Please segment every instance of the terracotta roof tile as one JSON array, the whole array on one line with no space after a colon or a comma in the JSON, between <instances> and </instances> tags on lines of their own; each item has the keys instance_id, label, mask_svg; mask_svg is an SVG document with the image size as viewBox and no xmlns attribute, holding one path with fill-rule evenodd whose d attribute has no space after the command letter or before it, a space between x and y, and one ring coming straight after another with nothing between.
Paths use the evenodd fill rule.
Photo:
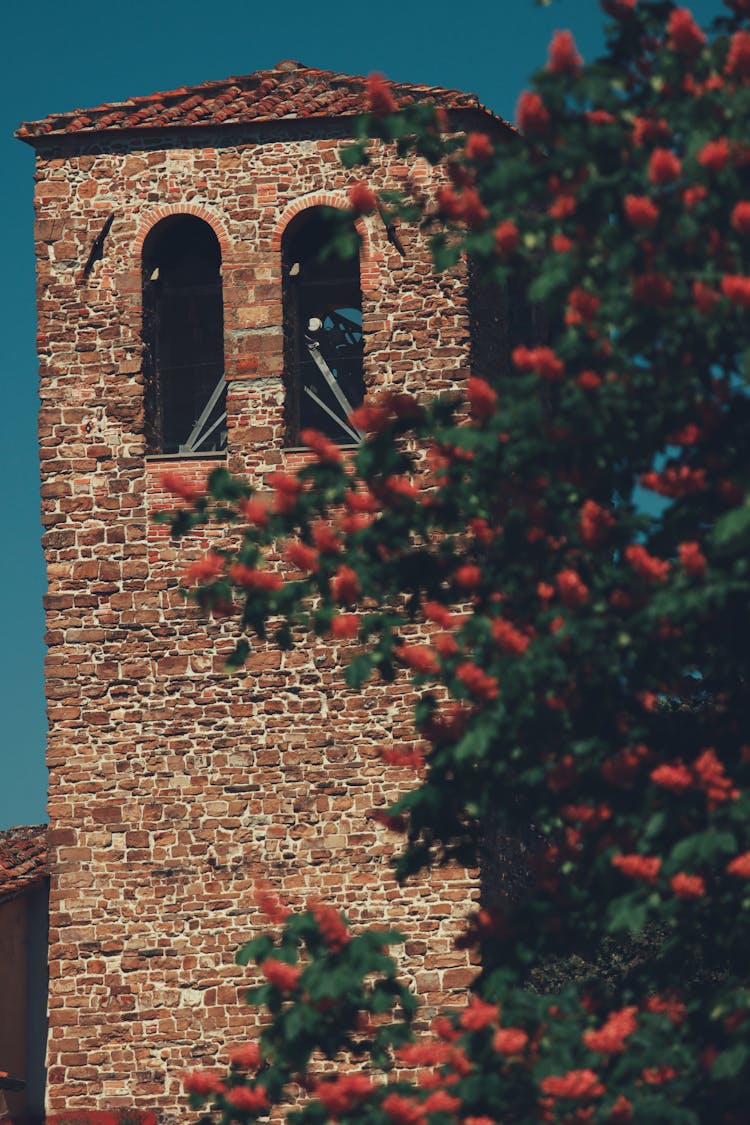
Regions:
<instances>
[{"instance_id":1,"label":"terracotta roof tile","mask_svg":"<svg viewBox=\"0 0 750 1125\"><path fill-rule=\"evenodd\" d=\"M47 857L47 825L17 827L0 831L0 902L13 898L43 881L48 874Z\"/></svg>"},{"instance_id":2,"label":"terracotta roof tile","mask_svg":"<svg viewBox=\"0 0 750 1125\"><path fill-rule=\"evenodd\" d=\"M351 116L366 112L365 78L311 68L290 60L284 60L271 69L244 76L130 98L120 103L105 103L92 109L77 109L67 114L52 114L42 120L22 124L15 135L32 143L34 138L55 135L96 133L137 129L258 122L282 119ZM507 124L480 104L476 95L435 86L393 83L393 94L400 103L430 99L446 109L470 109L484 114L503 125Z\"/></svg>"}]
</instances>

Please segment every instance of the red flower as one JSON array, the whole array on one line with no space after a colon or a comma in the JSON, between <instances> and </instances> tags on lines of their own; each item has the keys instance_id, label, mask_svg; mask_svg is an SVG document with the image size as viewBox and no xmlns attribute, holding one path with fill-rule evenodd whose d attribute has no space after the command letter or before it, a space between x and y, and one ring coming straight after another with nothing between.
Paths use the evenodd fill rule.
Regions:
<instances>
[{"instance_id":1,"label":"red flower","mask_svg":"<svg viewBox=\"0 0 750 1125\"><path fill-rule=\"evenodd\" d=\"M521 1054L527 1045L529 1037L525 1030L517 1028L505 1028L501 1027L494 1033L492 1043L493 1049L498 1053L506 1057L510 1057Z\"/></svg>"},{"instance_id":2,"label":"red flower","mask_svg":"<svg viewBox=\"0 0 750 1125\"><path fill-rule=\"evenodd\" d=\"M344 496L345 503L352 512L359 513L374 513L379 510L380 505L376 498L369 492L363 492L347 491Z\"/></svg>"},{"instance_id":3,"label":"red flower","mask_svg":"<svg viewBox=\"0 0 750 1125\"><path fill-rule=\"evenodd\" d=\"M350 206L357 214L367 214L377 210L378 206L378 201L375 192L367 185L365 181L359 181L348 189L347 194Z\"/></svg>"},{"instance_id":4,"label":"red flower","mask_svg":"<svg viewBox=\"0 0 750 1125\"><path fill-rule=\"evenodd\" d=\"M261 964L261 971L263 975L273 987L284 993L295 992L302 970L301 966L288 964L273 958L268 958Z\"/></svg>"},{"instance_id":5,"label":"red flower","mask_svg":"<svg viewBox=\"0 0 750 1125\"><path fill-rule=\"evenodd\" d=\"M704 896L706 890L705 883L702 877L694 875L688 875L682 871L671 878L670 885L676 897L685 900L693 900Z\"/></svg>"},{"instance_id":6,"label":"red flower","mask_svg":"<svg viewBox=\"0 0 750 1125\"><path fill-rule=\"evenodd\" d=\"M665 764L655 768L650 775L651 779L655 784L676 794L682 794L693 785L694 779L692 773L681 761L671 764Z\"/></svg>"},{"instance_id":7,"label":"red flower","mask_svg":"<svg viewBox=\"0 0 750 1125\"><path fill-rule=\"evenodd\" d=\"M750 77L750 32L744 29L736 31L731 39L726 61L725 71L730 77L739 78L745 78Z\"/></svg>"},{"instance_id":8,"label":"red flower","mask_svg":"<svg viewBox=\"0 0 750 1125\"><path fill-rule=\"evenodd\" d=\"M695 21L689 9L674 9L670 15L668 23L669 45L672 50L685 55L696 55L706 43L706 37Z\"/></svg>"},{"instance_id":9,"label":"red flower","mask_svg":"<svg viewBox=\"0 0 750 1125\"><path fill-rule=\"evenodd\" d=\"M499 1019L499 1005L487 1003L476 996L472 996L467 1007L462 1013L459 1020L460 1026L466 1030L471 1031L481 1030Z\"/></svg>"},{"instance_id":10,"label":"red flower","mask_svg":"<svg viewBox=\"0 0 750 1125\"><path fill-rule=\"evenodd\" d=\"M204 494L176 471L165 471L160 476L160 483L163 489L183 500L187 504L191 505Z\"/></svg>"},{"instance_id":11,"label":"red flower","mask_svg":"<svg viewBox=\"0 0 750 1125\"><path fill-rule=\"evenodd\" d=\"M335 1079L319 1082L314 1091L315 1096L326 1109L332 1118L337 1119L352 1112L358 1104L370 1095L373 1090L372 1083L366 1075L359 1073L341 1075Z\"/></svg>"},{"instance_id":12,"label":"red flower","mask_svg":"<svg viewBox=\"0 0 750 1125\"><path fill-rule=\"evenodd\" d=\"M730 302L739 306L744 309L750 309L750 277L735 275L726 275L722 278L721 285L722 291L724 295Z\"/></svg>"},{"instance_id":13,"label":"red flower","mask_svg":"<svg viewBox=\"0 0 750 1125\"><path fill-rule=\"evenodd\" d=\"M550 382L560 381L564 375L564 363L551 348L545 347L533 348L533 368L539 377Z\"/></svg>"},{"instance_id":14,"label":"red flower","mask_svg":"<svg viewBox=\"0 0 750 1125\"><path fill-rule=\"evenodd\" d=\"M737 856L728 864L726 870L728 874L745 879L750 879L750 850Z\"/></svg>"},{"instance_id":15,"label":"red flower","mask_svg":"<svg viewBox=\"0 0 750 1125\"><path fill-rule=\"evenodd\" d=\"M633 142L638 148L645 144L667 143L673 134L667 121L663 119L636 117L633 121Z\"/></svg>"},{"instance_id":16,"label":"red flower","mask_svg":"<svg viewBox=\"0 0 750 1125\"><path fill-rule=\"evenodd\" d=\"M288 513L294 509L298 497L304 484L299 479L290 473L276 471L269 474L268 482L274 490L274 505L277 512Z\"/></svg>"},{"instance_id":17,"label":"red flower","mask_svg":"<svg viewBox=\"0 0 750 1125\"><path fill-rule=\"evenodd\" d=\"M501 618L492 620L491 629L493 638L504 653L514 655L524 655L530 643L530 638L522 633L509 622Z\"/></svg>"},{"instance_id":18,"label":"red flower","mask_svg":"<svg viewBox=\"0 0 750 1125\"><path fill-rule=\"evenodd\" d=\"M668 561L659 559L651 554L641 545L631 544L625 549L625 556L630 566L641 578L650 583L660 583L665 581L668 576L670 565Z\"/></svg>"},{"instance_id":19,"label":"red flower","mask_svg":"<svg viewBox=\"0 0 750 1125\"><path fill-rule=\"evenodd\" d=\"M497 393L486 380L476 376L468 378L467 387L467 396L473 417L482 422L492 416L496 408L498 400Z\"/></svg>"},{"instance_id":20,"label":"red flower","mask_svg":"<svg viewBox=\"0 0 750 1125\"><path fill-rule=\"evenodd\" d=\"M509 256L513 254L517 248L519 243L519 234L517 226L511 220L503 220L496 226L494 234L494 242L496 251L503 256Z\"/></svg>"},{"instance_id":21,"label":"red flower","mask_svg":"<svg viewBox=\"0 0 750 1125\"><path fill-rule=\"evenodd\" d=\"M656 148L651 155L649 162L648 176L651 183L661 186L669 184L679 178L682 170L679 158L670 150L663 148Z\"/></svg>"},{"instance_id":22,"label":"red flower","mask_svg":"<svg viewBox=\"0 0 750 1125\"><path fill-rule=\"evenodd\" d=\"M243 1069L255 1069L260 1065L261 1059L261 1054L259 1046L256 1042L250 1041L229 1051L229 1059L231 1066Z\"/></svg>"},{"instance_id":23,"label":"red flower","mask_svg":"<svg viewBox=\"0 0 750 1125\"><path fill-rule=\"evenodd\" d=\"M282 924L289 916L291 912L282 902L280 898L272 891L270 884L264 881L258 881L254 889L254 899L261 912L274 924Z\"/></svg>"},{"instance_id":24,"label":"red flower","mask_svg":"<svg viewBox=\"0 0 750 1125\"><path fill-rule=\"evenodd\" d=\"M704 145L697 157L698 163L702 166L712 171L717 172L723 170L729 162L730 156L729 142L725 136L718 140L709 142Z\"/></svg>"},{"instance_id":25,"label":"red flower","mask_svg":"<svg viewBox=\"0 0 750 1125\"><path fill-rule=\"evenodd\" d=\"M584 1043L590 1050L607 1055L622 1054L625 1049L625 1039L634 1033L637 1025L636 1017L637 1009L634 1005L614 1012L610 1013L602 1027L597 1030L586 1031L583 1036Z\"/></svg>"},{"instance_id":26,"label":"red flower","mask_svg":"<svg viewBox=\"0 0 750 1125\"><path fill-rule=\"evenodd\" d=\"M642 1071L642 1078L645 1083L649 1085L660 1085L672 1080L676 1077L677 1072L674 1068L665 1064L662 1064L657 1067L647 1068Z\"/></svg>"},{"instance_id":27,"label":"red flower","mask_svg":"<svg viewBox=\"0 0 750 1125\"><path fill-rule=\"evenodd\" d=\"M293 541L286 545L284 556L296 567L302 571L317 571L319 564L319 558L318 551L314 548L300 542Z\"/></svg>"},{"instance_id":28,"label":"red flower","mask_svg":"<svg viewBox=\"0 0 750 1125\"><path fill-rule=\"evenodd\" d=\"M385 488L389 494L390 498L399 497L410 500L416 499L419 495L419 490L417 486L405 477L393 474L385 482Z\"/></svg>"},{"instance_id":29,"label":"red flower","mask_svg":"<svg viewBox=\"0 0 750 1125\"><path fill-rule=\"evenodd\" d=\"M696 280L693 284L692 289L693 300L697 310L702 315L708 315L713 309L719 299L719 294L709 286L700 281Z\"/></svg>"},{"instance_id":30,"label":"red flower","mask_svg":"<svg viewBox=\"0 0 750 1125\"><path fill-rule=\"evenodd\" d=\"M268 525L269 519L268 506L263 502L253 498L245 499L240 502L240 511L245 518L251 525L259 527L264 527Z\"/></svg>"},{"instance_id":31,"label":"red flower","mask_svg":"<svg viewBox=\"0 0 750 1125\"><path fill-rule=\"evenodd\" d=\"M568 30L556 31L551 41L548 53L548 69L553 72L574 75L579 73L583 64L583 60L577 49L572 33Z\"/></svg>"},{"instance_id":32,"label":"red flower","mask_svg":"<svg viewBox=\"0 0 750 1125\"><path fill-rule=\"evenodd\" d=\"M227 1091L224 1096L224 1101L235 1110L245 1113L258 1114L268 1108L269 1102L266 1090L261 1087L252 1088L247 1086L237 1086Z\"/></svg>"},{"instance_id":33,"label":"red flower","mask_svg":"<svg viewBox=\"0 0 750 1125\"><path fill-rule=\"evenodd\" d=\"M553 1075L543 1079L540 1085L543 1092L555 1098L566 1098L584 1100L599 1097L605 1092L605 1088L600 1082L595 1072L589 1069L570 1070L566 1074L558 1076Z\"/></svg>"},{"instance_id":34,"label":"red flower","mask_svg":"<svg viewBox=\"0 0 750 1125\"><path fill-rule=\"evenodd\" d=\"M184 586L191 586L200 581L213 582L224 573L225 559L221 556L211 551L189 565L184 576Z\"/></svg>"},{"instance_id":35,"label":"red flower","mask_svg":"<svg viewBox=\"0 0 750 1125\"><path fill-rule=\"evenodd\" d=\"M217 1074L207 1071L194 1071L183 1074L182 1079L182 1084L185 1091L189 1094L195 1094L203 1097L220 1092L224 1089L223 1083Z\"/></svg>"},{"instance_id":36,"label":"red flower","mask_svg":"<svg viewBox=\"0 0 750 1125\"><path fill-rule=\"evenodd\" d=\"M693 767L699 786L705 790L709 809L715 809L718 805L730 800L736 800L739 796L739 790L734 787L732 781L726 774L724 766L718 758L715 749L709 747L695 761Z\"/></svg>"},{"instance_id":37,"label":"red flower","mask_svg":"<svg viewBox=\"0 0 750 1125\"><path fill-rule=\"evenodd\" d=\"M612 857L611 864L628 877L651 884L656 882L662 862L660 858L644 856L639 854L620 854Z\"/></svg>"},{"instance_id":38,"label":"red flower","mask_svg":"<svg viewBox=\"0 0 750 1125\"><path fill-rule=\"evenodd\" d=\"M691 541L679 544L678 550L680 562L687 576L693 578L701 578L705 576L708 564L706 558L697 542Z\"/></svg>"},{"instance_id":39,"label":"red flower","mask_svg":"<svg viewBox=\"0 0 750 1125\"><path fill-rule=\"evenodd\" d=\"M705 185L699 184L685 189L682 197L687 209L692 210L697 203L707 198L708 191Z\"/></svg>"},{"instance_id":40,"label":"red flower","mask_svg":"<svg viewBox=\"0 0 750 1125\"><path fill-rule=\"evenodd\" d=\"M614 123L616 119L613 115L602 109L586 111L585 118L588 124L595 125L605 125Z\"/></svg>"},{"instance_id":41,"label":"red flower","mask_svg":"<svg viewBox=\"0 0 750 1125\"><path fill-rule=\"evenodd\" d=\"M636 6L637 0L600 0L602 9L609 15L614 18L621 20L632 14Z\"/></svg>"},{"instance_id":42,"label":"red flower","mask_svg":"<svg viewBox=\"0 0 750 1125\"><path fill-rule=\"evenodd\" d=\"M332 953L339 953L352 940L347 924L336 909L319 902L308 903L308 908L316 919L322 937L325 944Z\"/></svg>"},{"instance_id":43,"label":"red flower","mask_svg":"<svg viewBox=\"0 0 750 1125\"><path fill-rule=\"evenodd\" d=\"M556 575L556 584L563 604L571 608L577 608L586 604L589 598L589 591L576 571L572 569L565 569Z\"/></svg>"},{"instance_id":44,"label":"red flower","mask_svg":"<svg viewBox=\"0 0 750 1125\"><path fill-rule=\"evenodd\" d=\"M648 273L633 278L632 289L635 300L651 306L662 307L670 303L673 296L673 287L669 279L658 273Z\"/></svg>"},{"instance_id":45,"label":"red flower","mask_svg":"<svg viewBox=\"0 0 750 1125\"><path fill-rule=\"evenodd\" d=\"M481 585L482 575L480 568L473 564L466 564L456 569L454 577L456 584L463 589L468 590L475 590Z\"/></svg>"},{"instance_id":46,"label":"red flower","mask_svg":"<svg viewBox=\"0 0 750 1125\"><path fill-rule=\"evenodd\" d=\"M435 652L429 644L419 644L411 645L401 644L394 649L395 655L416 673L428 675L437 675L440 671L440 663Z\"/></svg>"},{"instance_id":47,"label":"red flower","mask_svg":"<svg viewBox=\"0 0 750 1125\"><path fill-rule=\"evenodd\" d=\"M436 1066L445 1064L451 1056L452 1048L445 1042L422 1041L415 1043L410 1043L396 1049L395 1054L397 1058L410 1066Z\"/></svg>"},{"instance_id":48,"label":"red flower","mask_svg":"<svg viewBox=\"0 0 750 1125\"><path fill-rule=\"evenodd\" d=\"M233 563L228 570L228 574L232 582L237 586L250 590L257 590L271 592L281 589L284 583L283 578L278 574L263 570L248 567L240 563Z\"/></svg>"},{"instance_id":49,"label":"red flower","mask_svg":"<svg viewBox=\"0 0 750 1125\"><path fill-rule=\"evenodd\" d=\"M578 386L585 390L593 390L601 386L602 380L601 378L595 371L587 370L580 373L575 380Z\"/></svg>"},{"instance_id":50,"label":"red flower","mask_svg":"<svg viewBox=\"0 0 750 1125\"><path fill-rule=\"evenodd\" d=\"M491 157L494 151L492 144L486 134L473 132L467 138L464 151L467 158L471 160L482 161Z\"/></svg>"},{"instance_id":51,"label":"red flower","mask_svg":"<svg viewBox=\"0 0 750 1125\"><path fill-rule=\"evenodd\" d=\"M358 616L355 614L336 614L332 619L330 629L331 634L334 638L343 639L353 638L358 634L360 623Z\"/></svg>"},{"instance_id":52,"label":"red flower","mask_svg":"<svg viewBox=\"0 0 750 1125\"><path fill-rule=\"evenodd\" d=\"M641 484L645 487L662 495L672 498L676 498L698 494L706 489L706 472L704 468L693 469L686 464L679 467L669 466L659 473L653 471L645 474L641 477Z\"/></svg>"},{"instance_id":53,"label":"red flower","mask_svg":"<svg viewBox=\"0 0 750 1125\"><path fill-rule=\"evenodd\" d=\"M625 197L624 208L626 218L631 225L639 229L649 229L653 227L659 218L659 210L652 200L648 197L637 196L630 194Z\"/></svg>"},{"instance_id":54,"label":"red flower","mask_svg":"<svg viewBox=\"0 0 750 1125\"><path fill-rule=\"evenodd\" d=\"M582 507L578 525L578 532L583 543L588 546L595 546L605 538L607 533L615 524L615 518L613 514L593 500L589 499L585 501Z\"/></svg>"},{"instance_id":55,"label":"red flower","mask_svg":"<svg viewBox=\"0 0 750 1125\"><path fill-rule=\"evenodd\" d=\"M646 1010L651 1013L664 1014L676 1027L683 1023L686 1017L686 1008L685 1004L673 995L664 997L656 995L649 998L646 1004Z\"/></svg>"},{"instance_id":56,"label":"red flower","mask_svg":"<svg viewBox=\"0 0 750 1125\"><path fill-rule=\"evenodd\" d=\"M546 132L551 120L550 115L539 95L525 90L520 96L516 109L516 117L519 127L524 133L535 134L542 134Z\"/></svg>"},{"instance_id":57,"label":"red flower","mask_svg":"<svg viewBox=\"0 0 750 1125\"><path fill-rule=\"evenodd\" d=\"M735 206L731 215L731 224L735 231L744 237L750 235L750 201L740 201Z\"/></svg>"},{"instance_id":58,"label":"red flower","mask_svg":"<svg viewBox=\"0 0 750 1125\"><path fill-rule=\"evenodd\" d=\"M571 216L575 213L577 205L574 192L570 189L566 189L557 194L548 208L548 213L550 217L558 220L562 220Z\"/></svg>"},{"instance_id":59,"label":"red flower","mask_svg":"<svg viewBox=\"0 0 750 1125\"><path fill-rule=\"evenodd\" d=\"M551 248L557 253L566 253L573 249L574 245L573 241L564 235L559 233L553 233L551 240Z\"/></svg>"},{"instance_id":60,"label":"red flower","mask_svg":"<svg viewBox=\"0 0 750 1125\"><path fill-rule=\"evenodd\" d=\"M366 92L368 107L370 111L379 116L397 112L398 106L392 95L390 85L381 73L373 72L368 77L366 81Z\"/></svg>"},{"instance_id":61,"label":"red flower","mask_svg":"<svg viewBox=\"0 0 750 1125\"><path fill-rule=\"evenodd\" d=\"M341 548L341 541L336 531L329 523L322 519L317 519L311 528L311 533L316 549L322 554L337 555Z\"/></svg>"},{"instance_id":62,"label":"red flower","mask_svg":"<svg viewBox=\"0 0 750 1125\"><path fill-rule=\"evenodd\" d=\"M421 1106L398 1094L393 1093L386 1096L381 1103L381 1107L396 1125L424 1125L425 1118Z\"/></svg>"},{"instance_id":63,"label":"red flower","mask_svg":"<svg viewBox=\"0 0 750 1125\"><path fill-rule=\"evenodd\" d=\"M452 220L459 220L462 216L462 203L461 199L453 189L449 187L440 187L437 193L437 201L441 214L446 218Z\"/></svg>"},{"instance_id":64,"label":"red flower","mask_svg":"<svg viewBox=\"0 0 750 1125\"><path fill-rule=\"evenodd\" d=\"M340 604L347 604L355 602L361 591L359 580L355 571L350 566L342 565L337 571L331 582L331 590L336 601Z\"/></svg>"},{"instance_id":65,"label":"red flower","mask_svg":"<svg viewBox=\"0 0 750 1125\"><path fill-rule=\"evenodd\" d=\"M489 212L482 202L480 196L475 188L465 188L461 197L461 213L462 217L470 228L475 229L483 224L489 216Z\"/></svg>"},{"instance_id":66,"label":"red flower","mask_svg":"<svg viewBox=\"0 0 750 1125\"><path fill-rule=\"evenodd\" d=\"M601 304L601 299L580 287L576 287L569 293L565 318L566 324L571 325L592 321L595 317Z\"/></svg>"},{"instance_id":67,"label":"red flower","mask_svg":"<svg viewBox=\"0 0 750 1125\"><path fill-rule=\"evenodd\" d=\"M625 1095L619 1095L615 1102L612 1106L609 1119L610 1125L629 1125L633 1118L633 1105Z\"/></svg>"},{"instance_id":68,"label":"red flower","mask_svg":"<svg viewBox=\"0 0 750 1125\"><path fill-rule=\"evenodd\" d=\"M461 1099L451 1095L446 1090L436 1090L433 1094L429 1095L422 1104L423 1111L428 1113L439 1112L451 1114L456 1112L460 1109L462 1104Z\"/></svg>"},{"instance_id":69,"label":"red flower","mask_svg":"<svg viewBox=\"0 0 750 1125\"><path fill-rule=\"evenodd\" d=\"M499 685L496 678L485 673L475 664L469 660L456 667L456 676L472 695L481 700L488 702L496 699L499 694Z\"/></svg>"},{"instance_id":70,"label":"red flower","mask_svg":"<svg viewBox=\"0 0 750 1125\"><path fill-rule=\"evenodd\" d=\"M300 436L302 443L311 449L322 463L339 463L342 459L342 454L339 446L324 434L312 428L307 428L301 431Z\"/></svg>"}]
</instances>

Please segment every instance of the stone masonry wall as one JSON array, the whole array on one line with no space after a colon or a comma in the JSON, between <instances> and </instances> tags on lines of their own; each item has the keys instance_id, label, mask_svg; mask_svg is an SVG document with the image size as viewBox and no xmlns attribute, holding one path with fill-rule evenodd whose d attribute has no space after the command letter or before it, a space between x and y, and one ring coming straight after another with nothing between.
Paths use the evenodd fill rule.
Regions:
<instances>
[{"instance_id":1,"label":"stone masonry wall","mask_svg":"<svg viewBox=\"0 0 750 1125\"><path fill-rule=\"evenodd\" d=\"M49 1112L134 1105L176 1115L182 1070L223 1060L222 1049L247 1035L248 1013L238 1002L251 977L233 965L234 950L263 923L253 902L253 882L264 877L295 906L317 894L362 924L387 922L411 934L405 966L430 1010L471 976L465 956L451 948L456 929L475 891L465 872L449 870L400 889L388 869L396 838L367 818L368 809L387 804L410 778L380 762L379 747L412 739L408 686L370 687L364 697L345 688L336 645L312 641L291 654L261 647L240 674L225 675L222 661L233 645L232 626L204 622L176 590L186 563L207 546L199 538L177 545L150 518L167 500L158 481L165 466L201 481L218 461L260 483L268 471L301 459L283 449L282 331L280 241L285 224L301 207L324 202L341 205L353 177L338 164L336 128L268 127L109 140L79 137L40 143L36 181L42 499L49 586L47 612L51 851ZM140 247L158 219L181 211L198 214L213 226L222 249L229 435L227 456L162 461L144 456ZM404 258L390 245L378 218L361 221L363 314L368 385L443 390L467 369L469 343L462 276L435 277L419 232L403 229ZM410 177L428 187L429 168L418 161L407 166L385 151L370 180L393 187ZM111 212L116 216L101 261L82 277L91 244Z\"/></svg>"}]
</instances>

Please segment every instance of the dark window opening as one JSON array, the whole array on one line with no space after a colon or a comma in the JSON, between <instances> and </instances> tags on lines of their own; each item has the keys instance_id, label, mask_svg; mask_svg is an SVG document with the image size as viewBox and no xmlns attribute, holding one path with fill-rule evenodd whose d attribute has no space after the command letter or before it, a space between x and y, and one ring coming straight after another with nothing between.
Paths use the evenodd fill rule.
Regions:
<instances>
[{"instance_id":1,"label":"dark window opening","mask_svg":"<svg viewBox=\"0 0 750 1125\"><path fill-rule=\"evenodd\" d=\"M515 274L507 281L502 283L481 277L475 262L470 259L468 265L468 300L471 341L471 368L478 375L489 376L496 371L508 372L511 368L511 357L514 349L520 345L531 346L544 342L548 335L548 328L542 308L532 303L527 296L527 280Z\"/></svg>"},{"instance_id":2,"label":"dark window opening","mask_svg":"<svg viewBox=\"0 0 750 1125\"><path fill-rule=\"evenodd\" d=\"M361 436L348 420L349 413L361 404L364 396L361 292L358 254L348 258L325 252L335 234L333 225L320 208L312 208L295 219L285 233L282 249L286 391L286 440L288 445L299 445L301 432L306 428L315 428L340 444L358 442Z\"/></svg>"},{"instance_id":3,"label":"dark window opening","mask_svg":"<svg viewBox=\"0 0 750 1125\"><path fill-rule=\"evenodd\" d=\"M223 310L220 245L211 227L202 220L190 215L174 215L159 222L148 235L143 250L143 334L145 353L147 443L150 451L168 454L220 451L226 447L226 385L224 375Z\"/></svg>"}]
</instances>

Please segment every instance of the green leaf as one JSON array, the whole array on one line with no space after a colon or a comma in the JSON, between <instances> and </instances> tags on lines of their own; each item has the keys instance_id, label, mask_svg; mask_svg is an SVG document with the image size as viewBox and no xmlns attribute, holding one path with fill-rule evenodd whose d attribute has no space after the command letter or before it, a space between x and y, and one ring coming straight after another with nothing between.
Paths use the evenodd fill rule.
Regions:
<instances>
[{"instance_id":1,"label":"green leaf","mask_svg":"<svg viewBox=\"0 0 750 1125\"><path fill-rule=\"evenodd\" d=\"M743 1043L738 1043L732 1047L720 1053L715 1059L711 1068L712 1077L719 1079L732 1079L738 1076L745 1067L750 1057L750 1048Z\"/></svg>"},{"instance_id":2,"label":"green leaf","mask_svg":"<svg viewBox=\"0 0 750 1125\"><path fill-rule=\"evenodd\" d=\"M235 671L243 666L251 650L249 642L245 639L242 639L237 642L234 649L225 662L225 669L228 671Z\"/></svg>"},{"instance_id":3,"label":"green leaf","mask_svg":"<svg viewBox=\"0 0 750 1125\"><path fill-rule=\"evenodd\" d=\"M737 854L737 841L735 836L732 832L709 829L704 832L695 834L679 842L671 851L669 857L669 868L673 871L681 870L683 866L698 862L702 865L715 863L721 856Z\"/></svg>"},{"instance_id":4,"label":"green leaf","mask_svg":"<svg viewBox=\"0 0 750 1125\"><path fill-rule=\"evenodd\" d=\"M274 948L274 939L269 935L263 934L242 946L235 956L236 963L240 965L246 965L252 960L259 962L264 960L270 955Z\"/></svg>"},{"instance_id":5,"label":"green leaf","mask_svg":"<svg viewBox=\"0 0 750 1125\"><path fill-rule=\"evenodd\" d=\"M355 143L339 149L339 158L343 167L349 169L369 163L366 145L365 143Z\"/></svg>"},{"instance_id":6,"label":"green leaf","mask_svg":"<svg viewBox=\"0 0 750 1125\"><path fill-rule=\"evenodd\" d=\"M353 658L349 664L344 670L344 677L348 685L353 688L359 688L363 685L370 675L373 667L373 656L369 653L365 653Z\"/></svg>"},{"instance_id":7,"label":"green leaf","mask_svg":"<svg viewBox=\"0 0 750 1125\"><path fill-rule=\"evenodd\" d=\"M732 509L717 520L712 537L714 546L721 554L734 554L746 551L750 548L750 504L746 503L741 507Z\"/></svg>"},{"instance_id":8,"label":"green leaf","mask_svg":"<svg viewBox=\"0 0 750 1125\"><path fill-rule=\"evenodd\" d=\"M641 932L645 926L647 915L647 907L646 903L636 900L635 896L627 896L614 902L609 913L608 924L608 930L612 933L622 932L637 933Z\"/></svg>"}]
</instances>

